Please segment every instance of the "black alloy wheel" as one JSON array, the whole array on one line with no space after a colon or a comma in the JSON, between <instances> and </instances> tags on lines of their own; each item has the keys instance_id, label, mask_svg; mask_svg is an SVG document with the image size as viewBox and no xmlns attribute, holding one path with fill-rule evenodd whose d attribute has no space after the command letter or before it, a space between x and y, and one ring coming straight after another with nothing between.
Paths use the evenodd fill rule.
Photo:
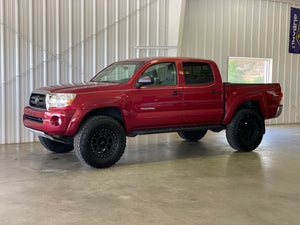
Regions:
<instances>
[{"instance_id":1,"label":"black alloy wheel","mask_svg":"<svg viewBox=\"0 0 300 225\"><path fill-rule=\"evenodd\" d=\"M91 137L90 143L92 151L95 156L99 158L107 158L113 154L116 150L118 141L116 133L109 129L103 128L96 130L95 133L92 134Z\"/></svg>"},{"instance_id":2,"label":"black alloy wheel","mask_svg":"<svg viewBox=\"0 0 300 225\"><path fill-rule=\"evenodd\" d=\"M107 116L94 116L85 121L80 127L74 138L74 149L77 156L81 161L87 164L92 167L98 168L102 168L109 167L113 165L120 159L124 152L126 145L126 135L123 126L119 122L112 118Z\"/></svg>"},{"instance_id":3,"label":"black alloy wheel","mask_svg":"<svg viewBox=\"0 0 300 225\"><path fill-rule=\"evenodd\" d=\"M239 151L245 151L245 152L254 150L258 147L262 140L264 133L264 123L263 119L256 111L249 109L242 109L237 112L230 123L226 126L226 137L230 145L235 149Z\"/></svg>"}]
</instances>

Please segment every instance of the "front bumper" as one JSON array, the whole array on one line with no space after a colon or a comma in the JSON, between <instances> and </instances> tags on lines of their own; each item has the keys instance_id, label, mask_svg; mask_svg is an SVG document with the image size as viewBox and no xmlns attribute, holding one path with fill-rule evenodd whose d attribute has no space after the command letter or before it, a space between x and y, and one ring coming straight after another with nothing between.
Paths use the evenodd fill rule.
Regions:
<instances>
[{"instance_id":1,"label":"front bumper","mask_svg":"<svg viewBox=\"0 0 300 225\"><path fill-rule=\"evenodd\" d=\"M29 131L35 134L40 137L44 137L51 140L62 143L67 144L72 144L73 142L73 137L71 136L55 136L49 135L41 131L37 130L36 130L29 128L26 127L28 131Z\"/></svg>"},{"instance_id":2,"label":"front bumper","mask_svg":"<svg viewBox=\"0 0 300 225\"><path fill-rule=\"evenodd\" d=\"M76 110L54 111L50 111L35 109L28 106L24 108L23 122L25 127L35 130L44 132L44 133L52 135L74 135L78 127L81 120L81 116L82 114L80 110Z\"/></svg>"}]
</instances>

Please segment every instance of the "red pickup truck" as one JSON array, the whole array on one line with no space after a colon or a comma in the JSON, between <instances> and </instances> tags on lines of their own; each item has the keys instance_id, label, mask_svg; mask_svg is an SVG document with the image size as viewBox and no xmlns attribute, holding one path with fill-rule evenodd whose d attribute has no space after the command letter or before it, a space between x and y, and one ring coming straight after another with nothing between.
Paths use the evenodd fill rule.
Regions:
<instances>
[{"instance_id":1,"label":"red pickup truck","mask_svg":"<svg viewBox=\"0 0 300 225\"><path fill-rule=\"evenodd\" d=\"M25 107L23 119L24 125L39 136L40 141L44 147L53 152L60 153L68 152L74 149L78 158L89 165L97 168L108 167L116 163L121 157L124 152L126 144L126 136L132 137L137 135L168 132L178 132L179 136L189 141L198 141L210 130L216 132L226 129L226 136L229 143L233 148L239 151L251 151L257 148L261 141L265 132L265 120L279 116L282 109L281 100L282 96L280 84L237 84L223 83L217 65L213 61L193 58L142 58L117 62L112 64L93 77L90 82L75 84L45 87L32 91L29 102L29 106Z\"/></svg>"}]
</instances>

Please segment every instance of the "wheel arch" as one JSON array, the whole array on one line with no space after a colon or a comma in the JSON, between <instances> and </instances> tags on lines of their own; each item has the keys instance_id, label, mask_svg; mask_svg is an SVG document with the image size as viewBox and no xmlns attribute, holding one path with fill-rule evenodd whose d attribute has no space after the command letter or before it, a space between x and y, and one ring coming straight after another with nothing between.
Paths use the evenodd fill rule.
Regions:
<instances>
[{"instance_id":1,"label":"wheel arch","mask_svg":"<svg viewBox=\"0 0 300 225\"><path fill-rule=\"evenodd\" d=\"M242 109L251 109L257 112L262 118L264 120L265 117L264 116L263 109L264 111L264 106L261 106L261 101L259 100L249 100L241 102L234 107L230 107L225 110L226 114L225 112L224 118L222 123L226 125L227 124L231 121L234 116L236 112Z\"/></svg>"},{"instance_id":2,"label":"wheel arch","mask_svg":"<svg viewBox=\"0 0 300 225\"><path fill-rule=\"evenodd\" d=\"M254 100L250 101L246 101L240 104L235 111L237 111L241 109L252 109L256 111L263 119L264 117L264 115L260 107L260 104L258 100Z\"/></svg>"},{"instance_id":3,"label":"wheel arch","mask_svg":"<svg viewBox=\"0 0 300 225\"><path fill-rule=\"evenodd\" d=\"M81 124L91 117L99 115L111 117L118 121L125 129L125 123L122 112L121 111L118 107L105 107L103 108L97 108L90 111L83 117L80 124Z\"/></svg>"}]
</instances>

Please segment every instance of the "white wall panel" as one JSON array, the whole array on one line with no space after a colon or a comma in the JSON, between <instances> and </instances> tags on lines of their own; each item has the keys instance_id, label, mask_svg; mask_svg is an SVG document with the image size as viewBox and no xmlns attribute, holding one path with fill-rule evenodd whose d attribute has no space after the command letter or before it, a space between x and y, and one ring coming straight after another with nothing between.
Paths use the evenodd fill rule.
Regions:
<instances>
[{"instance_id":1,"label":"white wall panel","mask_svg":"<svg viewBox=\"0 0 300 225\"><path fill-rule=\"evenodd\" d=\"M27 105L31 90L39 87L59 83L78 82L90 79L93 74L105 66L117 60L137 57L173 54L176 50L176 46L169 48L171 38L168 37L173 28L169 15L169 0L0 0L0 105L0 143L9 143L24 142L36 140L35 136L25 130L22 124L23 107ZM299 55L288 54L289 15L291 6L300 7L297 0L196 0L176 1L172 0L172 5L182 2L186 5L182 37L173 37L182 40L180 47L181 55L214 59L220 67L224 81L227 79L227 70L228 56L273 58L273 82L281 82L284 94L284 114L278 119L268 123L289 123L300 122L300 106L299 95L300 77Z\"/></svg>"},{"instance_id":2,"label":"white wall panel","mask_svg":"<svg viewBox=\"0 0 300 225\"><path fill-rule=\"evenodd\" d=\"M187 0L184 24L181 55L191 57L208 58L216 61L219 67L224 81L227 81L228 61L228 56L244 57L273 58L273 74L272 81L280 83L283 90L284 98L283 97L284 110L282 115L277 119L270 120L266 123L291 123L300 122L300 108L299 95L300 84L299 82L300 70L299 66L300 60L299 54L288 54L290 7L300 7L300 1L247 0Z\"/></svg>"},{"instance_id":3,"label":"white wall panel","mask_svg":"<svg viewBox=\"0 0 300 225\"><path fill-rule=\"evenodd\" d=\"M33 141L37 138L24 129L22 122L23 109L28 103L31 90L42 86L60 83L78 82L90 79L94 74L105 66L117 60L146 56L166 55L168 51L155 49L149 50L138 47L143 46L167 46L168 0L0 0L0 79L1 83L0 98L1 107L0 112L0 144Z\"/></svg>"}]
</instances>

